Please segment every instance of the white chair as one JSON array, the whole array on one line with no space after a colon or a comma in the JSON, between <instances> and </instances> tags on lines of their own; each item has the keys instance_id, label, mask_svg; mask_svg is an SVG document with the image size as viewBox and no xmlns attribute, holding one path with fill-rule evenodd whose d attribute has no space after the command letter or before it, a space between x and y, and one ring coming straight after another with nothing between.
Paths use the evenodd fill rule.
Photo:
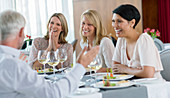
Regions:
<instances>
[{"instance_id":1,"label":"white chair","mask_svg":"<svg viewBox=\"0 0 170 98\"><path fill-rule=\"evenodd\" d=\"M155 37L154 42L155 44L158 49L158 51L162 51L164 49L164 45L162 41L160 39L156 38Z\"/></svg>"},{"instance_id":2,"label":"white chair","mask_svg":"<svg viewBox=\"0 0 170 98\"><path fill-rule=\"evenodd\" d=\"M164 50L160 52L160 55L162 63L164 69L165 70L161 71L162 78L163 77L165 80L170 81L170 49L164 49Z\"/></svg>"}]
</instances>

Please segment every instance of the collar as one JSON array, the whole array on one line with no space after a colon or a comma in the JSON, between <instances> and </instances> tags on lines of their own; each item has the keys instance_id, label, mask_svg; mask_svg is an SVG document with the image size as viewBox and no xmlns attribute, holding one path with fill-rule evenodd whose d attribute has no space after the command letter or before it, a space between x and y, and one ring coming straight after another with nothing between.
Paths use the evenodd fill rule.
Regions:
<instances>
[{"instance_id":1,"label":"collar","mask_svg":"<svg viewBox=\"0 0 170 98\"><path fill-rule=\"evenodd\" d=\"M19 58L20 54L20 51L14 48L8 46L2 45L0 45L0 53L3 53L11 55L17 58Z\"/></svg>"}]
</instances>

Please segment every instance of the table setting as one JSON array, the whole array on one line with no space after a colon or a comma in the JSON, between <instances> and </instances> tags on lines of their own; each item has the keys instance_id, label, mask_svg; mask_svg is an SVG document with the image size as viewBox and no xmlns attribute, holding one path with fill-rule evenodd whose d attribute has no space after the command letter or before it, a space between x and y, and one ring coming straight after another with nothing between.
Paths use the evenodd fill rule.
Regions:
<instances>
[{"instance_id":1,"label":"table setting","mask_svg":"<svg viewBox=\"0 0 170 98\"><path fill-rule=\"evenodd\" d=\"M102 67L102 66L98 57L97 57L87 66L90 70L83 76L78 85L78 88L68 96L66 97L71 98L109 98L115 96L115 98L164 98L170 98L170 92L167 91L170 90L170 83L165 81L159 80L155 78L144 78L140 79L135 77L134 75L122 74L113 74L112 69L110 69L110 72L107 68L107 72L103 73L96 73L96 71ZM54 66L57 66L60 61L63 63L67 58L67 56L64 58L60 58L57 56L59 51L55 52L46 52L48 53L40 52L39 55L40 55L38 58L39 62L43 64L45 66L46 62L54 68L49 71L43 71L47 69L36 70L39 75L43 75L46 80L54 83L65 76L65 73L69 73L71 69L70 67L63 68L63 67L59 69L55 69ZM124 96L123 92L124 93L126 94Z\"/></svg>"},{"instance_id":2,"label":"table setting","mask_svg":"<svg viewBox=\"0 0 170 98\"><path fill-rule=\"evenodd\" d=\"M84 75L79 83L77 90L74 91L76 92L72 92L67 98L108 98L113 96L114 94L115 96L115 98L123 98L126 96L127 96L126 98L137 98L135 97L142 98L170 98L170 93L167 91L170 90L170 83L168 82L159 80L155 78L145 78L139 79L134 77L136 76L132 75L118 74L113 74L113 77L116 77L115 80L111 78L109 80L111 84L116 84L112 86L104 86L104 85L103 81L107 81L107 79L104 79L104 77L108 74L110 77L110 73L97 73L96 76L94 72L93 74L89 75ZM54 74L48 75L47 81L55 82L56 81L61 78L65 76L65 75L60 73L56 73L55 76L56 78L57 76L56 80L53 80ZM95 80L93 81L87 81L88 79L92 79L91 78ZM123 95L122 93L127 93L127 95ZM103 77L103 80L102 78Z\"/></svg>"}]
</instances>

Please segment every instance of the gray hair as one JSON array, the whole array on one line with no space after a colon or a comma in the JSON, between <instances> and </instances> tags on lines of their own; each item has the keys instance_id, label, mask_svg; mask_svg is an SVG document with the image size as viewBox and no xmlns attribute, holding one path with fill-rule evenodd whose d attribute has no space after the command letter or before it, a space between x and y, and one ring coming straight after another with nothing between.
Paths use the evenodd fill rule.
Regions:
<instances>
[{"instance_id":1,"label":"gray hair","mask_svg":"<svg viewBox=\"0 0 170 98\"><path fill-rule=\"evenodd\" d=\"M13 39L18 32L19 32L22 27L25 27L26 22L24 16L19 13L15 11L9 10L5 11L4 11L0 13L0 29L1 41L5 40L9 37L12 37L9 39Z\"/></svg>"}]
</instances>

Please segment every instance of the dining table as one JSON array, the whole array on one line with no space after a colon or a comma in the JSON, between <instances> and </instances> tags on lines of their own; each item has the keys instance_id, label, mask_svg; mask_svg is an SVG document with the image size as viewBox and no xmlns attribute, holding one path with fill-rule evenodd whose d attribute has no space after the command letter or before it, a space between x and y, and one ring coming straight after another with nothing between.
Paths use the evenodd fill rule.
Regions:
<instances>
[{"instance_id":1,"label":"dining table","mask_svg":"<svg viewBox=\"0 0 170 98\"><path fill-rule=\"evenodd\" d=\"M133 81L134 84L126 87L120 88L107 89L99 88L94 87L93 84L97 83L102 81L103 80L98 80L91 82L87 81L88 79L93 78L95 78L90 75L84 75L82 79L81 80L82 84L83 82L84 84L79 86L78 90L82 90L82 91L78 93L74 93L74 92L70 94L67 98L170 98L170 82L166 81L159 80L154 78L145 78L141 79L131 78L127 80L129 81ZM93 92L87 90L94 90L92 89L96 90L97 88L97 91ZM59 74L60 73L55 74L58 76Z\"/></svg>"}]
</instances>

